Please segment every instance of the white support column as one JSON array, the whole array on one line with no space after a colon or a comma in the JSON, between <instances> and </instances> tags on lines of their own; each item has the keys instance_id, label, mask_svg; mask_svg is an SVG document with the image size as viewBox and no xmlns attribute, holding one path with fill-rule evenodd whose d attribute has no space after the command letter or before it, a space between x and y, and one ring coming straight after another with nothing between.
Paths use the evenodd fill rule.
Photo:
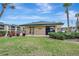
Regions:
<instances>
[{"instance_id":1,"label":"white support column","mask_svg":"<svg viewBox=\"0 0 79 59\"><path fill-rule=\"evenodd\" d=\"M17 26L15 26L15 36L17 33Z\"/></svg>"},{"instance_id":2,"label":"white support column","mask_svg":"<svg viewBox=\"0 0 79 59\"><path fill-rule=\"evenodd\" d=\"M9 28L9 26L7 25L4 26L4 31L6 31L5 37L7 37Z\"/></svg>"},{"instance_id":3,"label":"white support column","mask_svg":"<svg viewBox=\"0 0 79 59\"><path fill-rule=\"evenodd\" d=\"M22 36L23 29L23 25L21 28L20 26L21 31L20 36Z\"/></svg>"}]
</instances>

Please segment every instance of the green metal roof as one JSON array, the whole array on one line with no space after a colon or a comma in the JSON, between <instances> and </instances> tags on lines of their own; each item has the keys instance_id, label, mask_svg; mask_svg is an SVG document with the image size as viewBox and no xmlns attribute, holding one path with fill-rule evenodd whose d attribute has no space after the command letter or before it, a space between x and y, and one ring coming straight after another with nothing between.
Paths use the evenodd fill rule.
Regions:
<instances>
[{"instance_id":1,"label":"green metal roof","mask_svg":"<svg viewBox=\"0 0 79 59\"><path fill-rule=\"evenodd\" d=\"M65 23L57 22L58 23L54 22L50 22L44 21L40 21L38 22L34 22L27 24L23 24L19 26L39 26L39 25L43 26L47 26L58 25L63 25Z\"/></svg>"}]
</instances>

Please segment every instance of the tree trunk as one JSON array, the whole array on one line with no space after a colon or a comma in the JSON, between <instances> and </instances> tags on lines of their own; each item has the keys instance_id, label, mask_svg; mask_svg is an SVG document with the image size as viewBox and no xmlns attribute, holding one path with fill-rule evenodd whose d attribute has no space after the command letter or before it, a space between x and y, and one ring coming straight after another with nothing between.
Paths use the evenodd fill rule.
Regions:
<instances>
[{"instance_id":1,"label":"tree trunk","mask_svg":"<svg viewBox=\"0 0 79 59\"><path fill-rule=\"evenodd\" d=\"M5 10L6 9L3 9L0 14L0 18L1 17Z\"/></svg>"},{"instance_id":2,"label":"tree trunk","mask_svg":"<svg viewBox=\"0 0 79 59\"><path fill-rule=\"evenodd\" d=\"M79 28L78 21L79 23L78 18L77 16L76 27L76 31L78 31L78 26Z\"/></svg>"},{"instance_id":3,"label":"tree trunk","mask_svg":"<svg viewBox=\"0 0 79 59\"><path fill-rule=\"evenodd\" d=\"M68 26L67 30L69 33L70 29L69 26L70 28L69 19L69 14L68 7L66 8L67 20L67 26Z\"/></svg>"},{"instance_id":4,"label":"tree trunk","mask_svg":"<svg viewBox=\"0 0 79 59\"><path fill-rule=\"evenodd\" d=\"M2 16L7 6L7 3L3 4L2 5L2 11L0 13L0 18Z\"/></svg>"}]
</instances>

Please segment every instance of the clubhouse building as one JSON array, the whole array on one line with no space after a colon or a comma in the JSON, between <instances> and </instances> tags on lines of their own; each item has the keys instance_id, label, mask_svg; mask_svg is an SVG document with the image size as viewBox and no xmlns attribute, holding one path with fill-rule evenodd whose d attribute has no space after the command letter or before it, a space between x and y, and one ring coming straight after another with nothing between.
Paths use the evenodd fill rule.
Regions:
<instances>
[{"instance_id":1,"label":"clubhouse building","mask_svg":"<svg viewBox=\"0 0 79 59\"><path fill-rule=\"evenodd\" d=\"M48 32L57 32L61 31L61 26L62 28L63 23L56 23L44 21L40 21L38 22L33 22L28 24L24 24L20 25L22 31L26 33L26 35L48 35Z\"/></svg>"}]
</instances>

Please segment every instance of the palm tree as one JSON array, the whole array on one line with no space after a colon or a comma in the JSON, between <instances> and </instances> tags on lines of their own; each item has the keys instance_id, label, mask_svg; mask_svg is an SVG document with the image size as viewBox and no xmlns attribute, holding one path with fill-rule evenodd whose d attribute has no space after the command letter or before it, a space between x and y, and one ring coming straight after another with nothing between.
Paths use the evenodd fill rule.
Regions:
<instances>
[{"instance_id":1,"label":"palm tree","mask_svg":"<svg viewBox=\"0 0 79 59\"><path fill-rule=\"evenodd\" d=\"M6 9L9 4L11 9L15 9L15 6L13 4L7 3L3 3L1 4L2 6L2 11L0 13L0 18L2 16ZM5 37L6 35L7 37L8 32L7 30Z\"/></svg>"},{"instance_id":2,"label":"palm tree","mask_svg":"<svg viewBox=\"0 0 79 59\"><path fill-rule=\"evenodd\" d=\"M67 21L68 29L66 30L70 31L69 26L70 26L69 23L69 6L71 6L71 3L64 3L63 6L65 7L65 11L67 16Z\"/></svg>"},{"instance_id":3,"label":"palm tree","mask_svg":"<svg viewBox=\"0 0 79 59\"><path fill-rule=\"evenodd\" d=\"M78 13L74 16L77 17L76 24L76 31L78 31L79 27L78 22L79 24L79 13Z\"/></svg>"},{"instance_id":4,"label":"palm tree","mask_svg":"<svg viewBox=\"0 0 79 59\"><path fill-rule=\"evenodd\" d=\"M0 18L2 16L8 5L10 5L10 8L13 9L16 7L12 4L8 3L3 3L1 4L2 6L2 11L0 13Z\"/></svg>"}]
</instances>

